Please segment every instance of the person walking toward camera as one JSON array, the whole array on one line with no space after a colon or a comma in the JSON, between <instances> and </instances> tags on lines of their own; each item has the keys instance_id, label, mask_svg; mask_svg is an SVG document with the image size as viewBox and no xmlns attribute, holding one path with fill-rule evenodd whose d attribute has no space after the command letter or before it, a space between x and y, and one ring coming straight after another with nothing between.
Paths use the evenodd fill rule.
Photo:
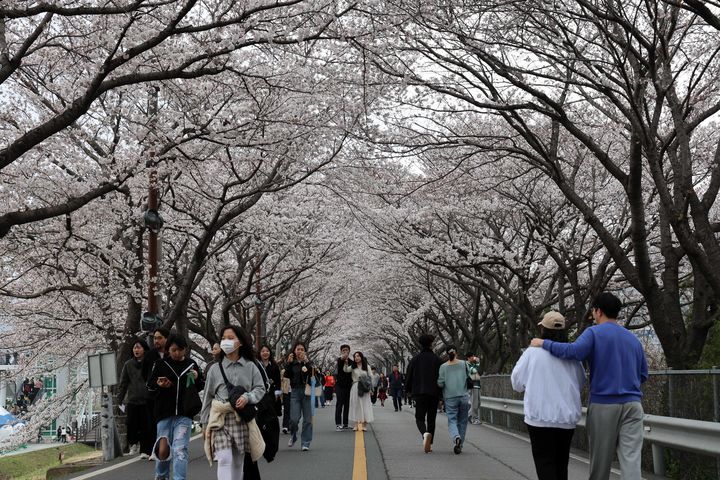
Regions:
<instances>
[{"instance_id":1,"label":"person walking toward camera","mask_svg":"<svg viewBox=\"0 0 720 480\"><path fill-rule=\"evenodd\" d=\"M374 422L374 415L372 409L371 399L372 393L372 373L362 352L354 352L352 365L348 365L344 367L345 372L351 373L353 383L350 392L350 407L349 420L355 424L353 430L367 431L367 423Z\"/></svg>"},{"instance_id":2,"label":"person walking toward camera","mask_svg":"<svg viewBox=\"0 0 720 480\"><path fill-rule=\"evenodd\" d=\"M218 460L217 480L242 480L247 457L252 450L250 424L254 418L252 406L260 402L266 392L265 383L256 362L251 339L248 333L239 326L227 325L220 332L220 360L209 369L205 387L201 415L202 433L205 440L205 452L209 461ZM248 465L254 465L249 460Z\"/></svg>"},{"instance_id":3,"label":"person walking toward camera","mask_svg":"<svg viewBox=\"0 0 720 480\"><path fill-rule=\"evenodd\" d=\"M400 373L397 365L394 365L388 378L388 382L390 394L393 398L393 404L395 412L402 410L402 406L404 394L403 392L405 379L404 375Z\"/></svg>"},{"instance_id":4,"label":"person walking toward camera","mask_svg":"<svg viewBox=\"0 0 720 480\"><path fill-rule=\"evenodd\" d=\"M450 438L453 443L453 450L455 454L460 454L463 446L468 423L469 403L469 394L467 388L467 382L468 376L466 362L457 359L457 348L453 345L449 345L445 350L449 360L440 366L437 383L439 387L443 389L443 396Z\"/></svg>"},{"instance_id":5,"label":"person walking toward camera","mask_svg":"<svg viewBox=\"0 0 720 480\"><path fill-rule=\"evenodd\" d=\"M588 362L590 373L590 401L587 418L587 427L590 451L590 480L607 480L609 476L614 453L618 456L622 478L626 480L639 480L641 476L641 451L643 440L643 417L641 384L648 378L648 368L642 345L632 333L616 322L623 303L613 294L605 292L599 295L592 304L591 312L596 325L585 330L574 343L564 343L536 338L532 340L531 346L541 348L560 358Z\"/></svg>"},{"instance_id":6,"label":"person walking toward camera","mask_svg":"<svg viewBox=\"0 0 720 480\"><path fill-rule=\"evenodd\" d=\"M351 373L345 372L345 366L351 366L351 361L349 357L350 349L349 345L343 344L340 348L341 354L337 361L336 369L335 394L336 401L335 416L336 430L341 431L349 428L349 408L350 390L353 382Z\"/></svg>"},{"instance_id":7,"label":"person walking toward camera","mask_svg":"<svg viewBox=\"0 0 720 480\"><path fill-rule=\"evenodd\" d=\"M576 360L564 360L553 356L545 350L536 348L528 348L523 353L512 371L511 380L513 389L519 392L524 392L524 419L531 441L531 447L537 475L539 480L567 480L570 448L576 425L581 417L581 404L580 393L585 381L585 373L581 363ZM565 326L565 319L559 312L551 311L544 315L539 325L540 339L566 344L568 338Z\"/></svg>"},{"instance_id":8,"label":"person walking toward camera","mask_svg":"<svg viewBox=\"0 0 720 480\"><path fill-rule=\"evenodd\" d=\"M129 447L129 454L134 455L140 453L142 459L148 459L151 453L153 444L155 440L155 428L151 414L147 407L149 393L145 382L142 376L142 366L144 355L149 351L149 347L143 339L134 339L132 349L133 357L125 362L121 374L121 378L118 391L118 398L121 405L125 405L127 436L127 443Z\"/></svg>"},{"instance_id":9,"label":"person walking toward camera","mask_svg":"<svg viewBox=\"0 0 720 480\"><path fill-rule=\"evenodd\" d=\"M288 443L288 447L292 447L296 443L300 420L301 416L303 421L301 436L301 451L309 451L313 435L311 392L311 380L315 374L315 369L308 358L304 342L296 342L293 348L295 359L285 370L284 376L290 379L291 389L291 408L290 431L291 437Z\"/></svg>"},{"instance_id":10,"label":"person walking toward camera","mask_svg":"<svg viewBox=\"0 0 720 480\"><path fill-rule=\"evenodd\" d=\"M428 334L422 334L418 340L422 350L409 363L406 375L406 389L408 394L412 396L416 409L415 414L416 424L423 438L423 448L426 453L430 453L432 448L440 391L437 383L441 361L439 357L432 351L432 344L435 336Z\"/></svg>"},{"instance_id":11,"label":"person walking toward camera","mask_svg":"<svg viewBox=\"0 0 720 480\"><path fill-rule=\"evenodd\" d=\"M148 389L155 399L154 406L154 417L157 422L157 439L153 448L153 454L156 460L155 467L155 480L168 480L172 461L173 480L183 480L187 477L188 449L192 426L192 418L200 412L202 404L198 393L204 386L200 367L188 357L189 351L187 340L179 334L171 334L166 341L167 354L161 360L157 360L150 372L147 384Z\"/></svg>"},{"instance_id":12,"label":"person walking toward camera","mask_svg":"<svg viewBox=\"0 0 720 480\"><path fill-rule=\"evenodd\" d=\"M482 423L481 418L481 368L479 358L473 353L468 353L466 356L466 360L468 371L468 376L472 383L472 389L470 389L471 403L470 416L469 414L470 423L474 425L478 425Z\"/></svg>"}]
</instances>

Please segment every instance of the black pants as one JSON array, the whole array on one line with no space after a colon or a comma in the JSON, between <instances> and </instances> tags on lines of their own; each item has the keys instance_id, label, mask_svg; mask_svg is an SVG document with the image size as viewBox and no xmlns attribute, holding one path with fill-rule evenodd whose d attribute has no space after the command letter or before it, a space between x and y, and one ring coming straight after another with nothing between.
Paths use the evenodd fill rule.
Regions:
<instances>
[{"instance_id":1,"label":"black pants","mask_svg":"<svg viewBox=\"0 0 720 480\"><path fill-rule=\"evenodd\" d=\"M282 428L289 429L290 427L290 418L291 402L290 398L291 398L289 393L282 393L282 408L283 412L282 421Z\"/></svg>"},{"instance_id":2,"label":"black pants","mask_svg":"<svg viewBox=\"0 0 720 480\"><path fill-rule=\"evenodd\" d=\"M428 431L434 439L436 420L437 410L439 399L438 397L431 395L423 394L413 395L413 401L414 400L416 409L415 414L416 424L421 435Z\"/></svg>"},{"instance_id":3,"label":"black pants","mask_svg":"<svg viewBox=\"0 0 720 480\"><path fill-rule=\"evenodd\" d=\"M127 416L127 442L129 446L140 442L140 452L150 455L155 439L156 433L155 428L156 428L149 410L147 404L128 404L126 412Z\"/></svg>"},{"instance_id":4,"label":"black pants","mask_svg":"<svg viewBox=\"0 0 720 480\"><path fill-rule=\"evenodd\" d=\"M350 394L350 387L343 387L336 385L335 389L336 397L335 420L336 425L340 425L347 426L348 424Z\"/></svg>"},{"instance_id":5,"label":"black pants","mask_svg":"<svg viewBox=\"0 0 720 480\"><path fill-rule=\"evenodd\" d=\"M395 410L401 410L402 408L402 402L403 396L402 391L398 389L399 390L392 390L391 394L393 398L393 406Z\"/></svg>"},{"instance_id":6,"label":"black pants","mask_svg":"<svg viewBox=\"0 0 720 480\"><path fill-rule=\"evenodd\" d=\"M537 475L539 480L568 480L568 465L571 442L575 429L568 429L537 427L531 426L526 423L531 442L531 447Z\"/></svg>"}]
</instances>

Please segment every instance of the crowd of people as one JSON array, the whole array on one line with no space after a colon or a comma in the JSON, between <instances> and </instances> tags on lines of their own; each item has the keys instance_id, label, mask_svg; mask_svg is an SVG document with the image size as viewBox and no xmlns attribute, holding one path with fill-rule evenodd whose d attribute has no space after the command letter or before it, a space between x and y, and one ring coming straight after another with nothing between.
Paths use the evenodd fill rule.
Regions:
<instances>
[{"instance_id":1,"label":"crowd of people","mask_svg":"<svg viewBox=\"0 0 720 480\"><path fill-rule=\"evenodd\" d=\"M396 364L387 375L370 366L364 353L343 344L333 369L324 369L313 363L305 342L297 341L279 365L270 347L263 345L257 353L247 332L232 324L219 331L220 342L212 346L213 359L203 370L190 356L186 338L160 327L153 334L153 349L139 338L133 343L132 358L125 363L118 392L127 416L127 438L130 452L155 461L155 480L168 480L171 464L175 480L183 480L187 477L188 447L194 416L199 415L208 462L217 462L218 480L261 478L257 461L263 456L271 462L278 450L280 433L288 435L288 449L299 443L302 452L311 450L315 409L334 404L336 431L366 431L374 419L373 407L379 400L381 409L390 395L394 412L401 412L404 406L412 405L421 446L425 453L432 453L438 410L446 413L450 443L455 454L462 453L469 424L481 424L481 365L478 356L468 352L462 357L455 345L445 345L442 358L435 353L434 336L427 333L418 338L421 351L412 358L404 374ZM581 413L580 393L586 380L582 362L587 362L591 380L587 425L590 447L590 479L608 479L613 454L617 451L623 478L639 480L642 431L641 383L647 378L647 366L641 345L635 337L616 322L622 304L616 296L605 292L596 298L590 309L596 325L585 330L574 343L569 343L565 319L559 312L549 311L538 324L539 338L533 339L515 366L511 376L513 389L524 393L524 419L531 441L531 449L539 480L567 479L570 444Z\"/></svg>"}]
</instances>

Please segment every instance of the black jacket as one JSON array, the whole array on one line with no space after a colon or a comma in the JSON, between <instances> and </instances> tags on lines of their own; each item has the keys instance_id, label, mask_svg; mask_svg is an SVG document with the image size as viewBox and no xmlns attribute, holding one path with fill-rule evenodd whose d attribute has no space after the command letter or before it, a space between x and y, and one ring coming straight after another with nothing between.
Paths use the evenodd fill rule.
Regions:
<instances>
[{"instance_id":1,"label":"black jacket","mask_svg":"<svg viewBox=\"0 0 720 480\"><path fill-rule=\"evenodd\" d=\"M142 376L143 380L147 382L149 375L152 370L155 363L163 358L168 357L166 352L162 358L159 351L155 347L148 352L144 356L141 369Z\"/></svg>"},{"instance_id":2,"label":"black jacket","mask_svg":"<svg viewBox=\"0 0 720 480\"><path fill-rule=\"evenodd\" d=\"M296 360L286 367L284 375L285 377L290 379L291 387L294 388L304 388L305 384L310 384L310 380L312 376L312 371L313 365L309 362L300 362ZM301 371L304 366L306 368L306 372Z\"/></svg>"},{"instance_id":3,"label":"black jacket","mask_svg":"<svg viewBox=\"0 0 720 480\"><path fill-rule=\"evenodd\" d=\"M398 391L402 390L404 385L405 377L402 373L398 372L398 376L396 380L394 372L390 372L387 377L389 388L392 391Z\"/></svg>"},{"instance_id":4,"label":"black jacket","mask_svg":"<svg viewBox=\"0 0 720 480\"><path fill-rule=\"evenodd\" d=\"M189 371L194 370L199 374L194 383L198 392L204 389L204 379L200 368L193 360L186 358L182 361L174 361L169 356L165 359L156 361L149 374L147 385L149 392L154 398L154 410L155 422L173 416L180 416L193 417L200 411L186 411L183 405ZM157 385L158 377L166 377L174 384L169 388L162 388Z\"/></svg>"},{"instance_id":5,"label":"black jacket","mask_svg":"<svg viewBox=\"0 0 720 480\"><path fill-rule=\"evenodd\" d=\"M441 392L437 384L439 373L439 369L442 363L439 357L435 353L430 350L423 350L412 359L407 370L405 384L407 392L413 395L429 395L439 397Z\"/></svg>"},{"instance_id":6,"label":"black jacket","mask_svg":"<svg viewBox=\"0 0 720 480\"><path fill-rule=\"evenodd\" d=\"M352 385L352 373L344 372L343 367L345 366L345 362L340 356L337 360L337 365L335 377L336 377L336 386L345 389L350 389ZM352 360L347 361L352 365Z\"/></svg>"},{"instance_id":7,"label":"black jacket","mask_svg":"<svg viewBox=\"0 0 720 480\"><path fill-rule=\"evenodd\" d=\"M127 404L140 405L146 404L148 397L148 390L144 379L141 372L143 362L132 358L125 363L121 374L121 379L118 391L118 402L123 403L127 393Z\"/></svg>"}]
</instances>

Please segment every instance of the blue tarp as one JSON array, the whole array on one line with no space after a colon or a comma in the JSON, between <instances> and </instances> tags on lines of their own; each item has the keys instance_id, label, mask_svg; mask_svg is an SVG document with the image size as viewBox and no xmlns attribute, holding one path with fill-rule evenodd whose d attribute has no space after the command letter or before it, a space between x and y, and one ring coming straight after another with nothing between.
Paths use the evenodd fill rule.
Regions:
<instances>
[{"instance_id":1,"label":"blue tarp","mask_svg":"<svg viewBox=\"0 0 720 480\"><path fill-rule=\"evenodd\" d=\"M6 425L7 424L11 424L18 423L19 421L16 417L11 414L5 409L2 407L0 407L0 426Z\"/></svg>"}]
</instances>

